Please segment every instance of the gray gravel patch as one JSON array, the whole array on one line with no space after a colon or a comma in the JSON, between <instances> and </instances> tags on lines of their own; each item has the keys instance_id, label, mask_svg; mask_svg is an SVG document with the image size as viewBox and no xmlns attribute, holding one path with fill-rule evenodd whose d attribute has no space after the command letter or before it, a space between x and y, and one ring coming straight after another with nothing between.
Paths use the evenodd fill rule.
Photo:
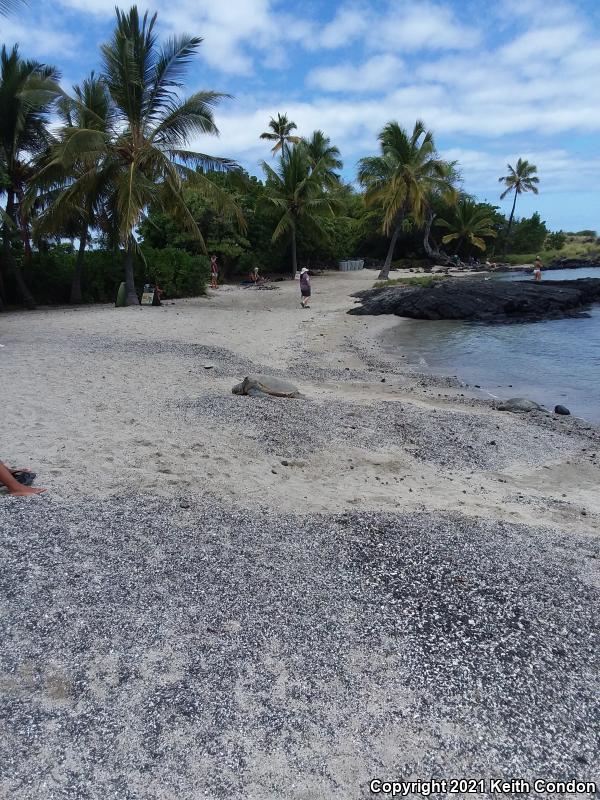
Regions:
<instances>
[{"instance_id":1,"label":"gray gravel patch","mask_svg":"<svg viewBox=\"0 0 600 800\"><path fill-rule=\"evenodd\" d=\"M94 336L81 337L73 346L82 353L110 355L110 353L118 353L120 357L125 356L133 356L138 362L140 357L153 358L166 355L194 360L200 369L206 364L212 364L218 367L219 374L235 376L244 371L260 371L261 367L249 360L225 348L173 340L128 339L124 337Z\"/></svg>"},{"instance_id":2,"label":"gray gravel patch","mask_svg":"<svg viewBox=\"0 0 600 800\"><path fill-rule=\"evenodd\" d=\"M527 426L520 417L512 416L500 419L492 412L486 415L442 409L424 408L403 402L375 402L368 406L342 401L318 401L307 399L257 398L236 396L213 391L204 392L192 400L178 401L169 407L182 414L184 424L192 424L202 417L258 440L267 453L289 457L310 455L334 443L374 450L383 450L389 447L403 447L420 461L461 469L501 469L515 462L535 465L563 455L567 448L575 449L575 443L558 436L555 427L544 430Z\"/></svg>"},{"instance_id":3,"label":"gray gravel patch","mask_svg":"<svg viewBox=\"0 0 600 800\"><path fill-rule=\"evenodd\" d=\"M224 507L210 499L129 497L70 503L4 501L0 503L2 612L0 794L16 800L194 798L366 798L369 777L474 775L593 779L600 754L598 591L586 577L596 573L600 557L598 541L494 522L468 520L458 516L357 514L303 518Z\"/></svg>"}]
</instances>

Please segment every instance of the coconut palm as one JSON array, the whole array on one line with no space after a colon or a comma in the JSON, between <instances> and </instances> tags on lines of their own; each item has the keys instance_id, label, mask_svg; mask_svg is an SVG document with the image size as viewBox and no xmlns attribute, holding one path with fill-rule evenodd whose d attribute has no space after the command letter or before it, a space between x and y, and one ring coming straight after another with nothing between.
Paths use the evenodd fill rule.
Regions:
<instances>
[{"instance_id":1,"label":"coconut palm","mask_svg":"<svg viewBox=\"0 0 600 800\"><path fill-rule=\"evenodd\" d=\"M78 160L69 159L69 172L64 172L60 157L65 137L72 138L75 129L100 132L107 135L114 121L114 109L105 82L93 72L81 84L73 87L73 97L62 96L58 102L57 107L63 126L60 139L41 160L41 168L36 177L38 188L48 187L47 193L41 195L46 208L41 214L36 225L36 232L38 236L48 232L61 234L69 238L78 238L79 244L71 286L70 303L82 303L82 279L86 248L89 241L91 229L99 226L108 187L98 179L95 186L90 178L87 183L87 194L77 198L77 192L73 192L73 184L80 178L100 167L102 161L97 153L85 154Z\"/></svg>"},{"instance_id":2,"label":"coconut palm","mask_svg":"<svg viewBox=\"0 0 600 800\"><path fill-rule=\"evenodd\" d=\"M3 192L6 197L4 220L2 231L2 265L13 272L21 297L27 306L34 307L34 299L25 282L21 269L15 262L11 241L14 231L18 231L23 242L25 262L31 258L29 204L25 202L28 188L34 174L32 160L47 148L51 138L47 128L50 109L59 91L57 82L59 75L56 69L32 60L22 60L16 45L10 51L3 45L0 53L0 161L5 175Z\"/></svg>"},{"instance_id":3,"label":"coconut palm","mask_svg":"<svg viewBox=\"0 0 600 800\"><path fill-rule=\"evenodd\" d=\"M440 208L445 210L453 208L459 200L460 196L457 187L460 183L462 178L460 170L456 161L442 162L443 176L431 186L427 196L427 213L423 231L423 247L427 256L436 263L448 264L451 260L449 256L430 241L431 230Z\"/></svg>"},{"instance_id":4,"label":"coconut palm","mask_svg":"<svg viewBox=\"0 0 600 800\"><path fill-rule=\"evenodd\" d=\"M504 245L504 254L506 253L516 205L517 196L522 193L532 192L538 194L537 184L539 184L539 179L536 175L537 171L537 167L526 160L519 158L515 167L507 165L509 171L508 175L500 177L498 180L506 186L501 195L502 200L514 191L514 196L513 203L507 227Z\"/></svg>"},{"instance_id":5,"label":"coconut palm","mask_svg":"<svg viewBox=\"0 0 600 800\"><path fill-rule=\"evenodd\" d=\"M322 164L325 169L326 183L331 186L339 182L339 175L334 171L342 168L343 164L340 157L340 152L338 148L332 145L329 137L319 130L315 130L310 138L304 138L300 141L305 148L308 156L311 169L315 167L318 162L322 162Z\"/></svg>"},{"instance_id":6,"label":"coconut palm","mask_svg":"<svg viewBox=\"0 0 600 800\"><path fill-rule=\"evenodd\" d=\"M327 218L332 216L335 210L335 199L324 194L323 187L326 165L319 160L312 169L305 149L299 146L289 149L287 157L281 154L277 171L263 160L262 167L266 176L266 182L263 201L277 209L278 221L272 236L273 242L283 236L289 236L291 245L292 267L292 278L297 271L297 232L300 225L319 236L326 236L324 223Z\"/></svg>"},{"instance_id":7,"label":"coconut palm","mask_svg":"<svg viewBox=\"0 0 600 800\"><path fill-rule=\"evenodd\" d=\"M19 6L25 4L25 0L0 0L0 15L5 16L14 11Z\"/></svg>"},{"instance_id":8,"label":"coconut palm","mask_svg":"<svg viewBox=\"0 0 600 800\"><path fill-rule=\"evenodd\" d=\"M112 40L102 47L103 77L110 99L113 123L107 132L95 128L65 127L61 133L61 147L55 152L55 159L68 173L76 163L95 162L93 166L77 178L71 186L70 195L74 202L103 187L108 222L116 228L123 249L127 304L139 304L134 284L133 257L138 245L133 233L150 205L173 215L188 232L204 246L201 233L184 200L183 191L184 183L198 187L209 197L219 197L225 205L229 200L221 198L224 193L204 174L205 170L228 170L237 168L235 162L186 149L189 138L198 134L218 134L212 110L226 95L212 91L199 91L185 99L180 99L181 78L193 55L202 42L202 38L185 36L172 37L160 49L155 30L157 15L141 17L135 5L127 13L117 10L117 21ZM237 220L242 224L241 213L236 207Z\"/></svg>"},{"instance_id":9,"label":"coconut palm","mask_svg":"<svg viewBox=\"0 0 600 800\"><path fill-rule=\"evenodd\" d=\"M409 216L417 227L424 225L428 204L428 197L434 187L446 183L446 170L444 162L438 159L432 132L427 130L423 122L417 120L411 134L394 121L388 123L379 135L381 155L363 158L359 161L358 179L365 188L365 201L368 206L379 206L382 211L382 230L387 235L392 234L384 266L378 276L384 280L388 278L396 242L403 225Z\"/></svg>"},{"instance_id":10,"label":"coconut palm","mask_svg":"<svg viewBox=\"0 0 600 800\"><path fill-rule=\"evenodd\" d=\"M263 132L260 136L260 139L276 142L270 151L274 157L277 153L285 154L290 144L298 144L301 138L290 133L298 127L293 121L289 121L286 114L278 114L276 119L271 117L269 124L270 131Z\"/></svg>"},{"instance_id":11,"label":"coconut palm","mask_svg":"<svg viewBox=\"0 0 600 800\"><path fill-rule=\"evenodd\" d=\"M442 244L456 243L455 253L457 253L463 245L468 244L482 251L485 250L486 245L485 238L496 238L496 232L492 227L493 221L489 214L488 208L477 204L467 197L463 197L453 206L449 207L444 216L435 222L438 227L445 229L449 232L442 237Z\"/></svg>"}]
</instances>

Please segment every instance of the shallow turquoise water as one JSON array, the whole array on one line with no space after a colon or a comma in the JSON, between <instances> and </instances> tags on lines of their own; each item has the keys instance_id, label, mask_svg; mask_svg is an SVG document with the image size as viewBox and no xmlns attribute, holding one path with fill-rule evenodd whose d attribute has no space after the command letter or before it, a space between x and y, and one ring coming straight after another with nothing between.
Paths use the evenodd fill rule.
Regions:
<instances>
[{"instance_id":1,"label":"shallow turquoise water","mask_svg":"<svg viewBox=\"0 0 600 800\"><path fill-rule=\"evenodd\" d=\"M503 398L522 396L538 401L551 409L558 403L568 406L572 413L600 423L600 305L594 305L588 318L552 320L534 323L495 325L454 321L404 320L387 334L384 343L387 350L393 352L401 351L411 363L419 364L425 371L455 375L472 386L476 384L492 395ZM584 277L600 277L600 268L546 271L543 278L557 280ZM499 275L499 280L531 280L531 274Z\"/></svg>"}]
</instances>

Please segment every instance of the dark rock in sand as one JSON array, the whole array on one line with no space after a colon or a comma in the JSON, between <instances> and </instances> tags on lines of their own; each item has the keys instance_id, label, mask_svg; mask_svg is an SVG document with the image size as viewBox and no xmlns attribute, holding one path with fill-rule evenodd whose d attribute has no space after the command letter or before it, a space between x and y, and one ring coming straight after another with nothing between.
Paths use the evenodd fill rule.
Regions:
<instances>
[{"instance_id":1,"label":"dark rock in sand","mask_svg":"<svg viewBox=\"0 0 600 800\"><path fill-rule=\"evenodd\" d=\"M556 405L554 409L554 413L561 415L570 415L570 410L563 405L558 404L560 405Z\"/></svg>"},{"instance_id":2,"label":"dark rock in sand","mask_svg":"<svg viewBox=\"0 0 600 800\"><path fill-rule=\"evenodd\" d=\"M600 279L586 279L567 281L544 281L538 284L533 281L511 282L458 279L442 281L429 287L396 286L364 291L357 294L362 304L350 310L349 314L368 315L392 314L418 319L436 320L445 319L503 322L533 321L551 318L580 315L590 304L600 301Z\"/></svg>"}]
</instances>

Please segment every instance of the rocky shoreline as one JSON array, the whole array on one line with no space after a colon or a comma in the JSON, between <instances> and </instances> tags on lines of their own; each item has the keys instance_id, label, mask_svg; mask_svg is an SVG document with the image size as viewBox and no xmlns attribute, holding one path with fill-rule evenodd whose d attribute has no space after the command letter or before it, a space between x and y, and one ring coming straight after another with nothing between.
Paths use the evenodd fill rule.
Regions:
<instances>
[{"instance_id":1,"label":"rocky shoreline","mask_svg":"<svg viewBox=\"0 0 600 800\"><path fill-rule=\"evenodd\" d=\"M571 281L511 282L453 279L437 282L428 287L402 286L383 287L359 292L354 295L361 303L347 312L353 315L372 315L389 314L416 319L433 320L466 320L496 322L528 322L570 316L580 316L594 303L600 301L600 279L585 278Z\"/></svg>"}]
</instances>

